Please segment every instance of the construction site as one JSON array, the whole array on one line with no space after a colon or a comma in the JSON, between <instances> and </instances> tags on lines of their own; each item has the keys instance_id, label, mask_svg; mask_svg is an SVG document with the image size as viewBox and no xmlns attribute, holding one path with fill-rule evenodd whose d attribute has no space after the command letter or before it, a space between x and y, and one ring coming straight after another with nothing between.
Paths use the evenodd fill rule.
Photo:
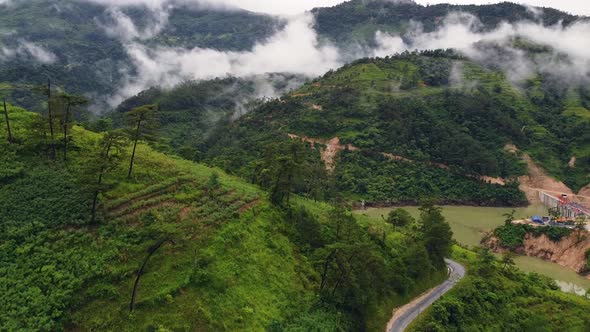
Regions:
<instances>
[{"instance_id":1,"label":"construction site","mask_svg":"<svg viewBox=\"0 0 590 332\"><path fill-rule=\"evenodd\" d=\"M528 219L516 221L516 223L526 223L541 226L565 227L572 228L583 225L586 229L590 231L590 208L587 207L569 198L568 194L562 194L558 196L553 195L544 191L539 191L538 194L539 199L543 206L547 208L547 215L543 216L532 216Z\"/></svg>"}]
</instances>

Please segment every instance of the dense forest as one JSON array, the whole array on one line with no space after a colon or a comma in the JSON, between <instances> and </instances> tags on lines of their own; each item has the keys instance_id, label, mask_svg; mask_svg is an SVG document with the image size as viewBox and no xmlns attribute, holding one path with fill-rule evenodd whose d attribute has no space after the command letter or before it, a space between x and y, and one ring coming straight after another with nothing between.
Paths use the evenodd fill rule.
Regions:
<instances>
[{"instance_id":1,"label":"dense forest","mask_svg":"<svg viewBox=\"0 0 590 332\"><path fill-rule=\"evenodd\" d=\"M116 92L117 85L128 75L134 73L137 69L125 48L123 37L136 39L143 44L152 47L163 46L192 48L196 47L235 51L251 49L256 42L267 38L285 24L281 19L239 10L214 10L194 5L180 3L172 8L165 19L167 23L158 34L142 36L120 36L121 30L110 31L107 26L117 26L118 14L122 13L135 22L139 31L153 31L157 21L164 19L144 5L126 6L114 10L106 4L90 1L68 0L37 0L25 1L17 0L7 4L0 4L0 69L0 84L5 83L24 85L38 84L49 76L59 85L72 92L100 97L108 96ZM20 101L20 105L37 111L42 108L30 94L22 93L20 89L15 89L12 99ZM38 46L54 55L42 62L32 56L40 53ZM6 50L14 50L20 56L7 56Z\"/></svg>"},{"instance_id":2,"label":"dense forest","mask_svg":"<svg viewBox=\"0 0 590 332\"><path fill-rule=\"evenodd\" d=\"M98 2L79 0L14 0L0 5L0 60L4 65L0 67L1 84L34 85L50 76L55 82L71 92L94 96L94 102L103 105L104 99L116 92L120 84L139 70L125 47L129 41L151 47L201 48L225 51L249 51L256 43L264 41L286 25L285 19L236 9L201 6L182 1L170 0L166 5L166 14L144 5L123 5L114 9ZM315 28L321 40L328 41L343 49L360 44L374 47L376 31L403 33L408 29L410 21L422 23L425 31L431 31L445 23L441 20L450 12L465 12L477 16L482 23L481 30L492 30L502 21L514 22L522 20L539 21L534 13L525 6L509 3L479 6L436 5L424 6L408 1L376 1L354 0L329 8L318 8L311 11L316 21ZM581 18L545 7L542 22L546 27L561 22L566 26ZM12 98L19 101L21 106L37 111L42 109L35 97L15 89ZM124 23L116 21L128 17L134 28L126 31Z\"/></svg>"},{"instance_id":3,"label":"dense forest","mask_svg":"<svg viewBox=\"0 0 590 332\"><path fill-rule=\"evenodd\" d=\"M370 45L374 43L374 36L377 31L384 31L403 35L412 24L419 23L426 32L434 31L449 13L463 12L473 15L481 21L480 30L485 31L492 30L503 22L538 21L547 26L555 25L560 22L566 26L579 19L579 17L550 8L543 8L542 18L529 8L519 4L508 2L484 5L462 5L440 4L423 6L411 0L391 1L352 0L333 7L317 8L312 11L317 19L316 28L321 36L344 45L358 43Z\"/></svg>"}]
</instances>

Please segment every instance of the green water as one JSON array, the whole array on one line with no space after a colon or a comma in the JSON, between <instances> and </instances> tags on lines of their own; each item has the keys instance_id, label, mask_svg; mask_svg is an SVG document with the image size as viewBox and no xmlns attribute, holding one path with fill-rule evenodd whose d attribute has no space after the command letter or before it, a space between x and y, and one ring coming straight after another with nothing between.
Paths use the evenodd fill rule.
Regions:
<instances>
[{"instance_id":1,"label":"green water","mask_svg":"<svg viewBox=\"0 0 590 332\"><path fill-rule=\"evenodd\" d=\"M502 215L510 212L513 208L497 208L462 206L443 206L443 214L451 226L455 239L462 244L472 246L478 246L483 235L493 229L503 224L505 219ZM516 258L517 266L524 271L529 272L536 272L550 277L556 280L560 287L565 291L577 293L581 295L590 287L590 280L583 278L573 271L554 263L531 257L521 256ZM535 215L547 215L546 209L541 206L534 205L524 208L515 208L516 212L515 217L519 219ZM387 216L391 208L381 208L379 209L369 209L366 211L358 212L373 217ZM418 207L413 206L403 207L415 217L419 217L419 212Z\"/></svg>"}]
</instances>

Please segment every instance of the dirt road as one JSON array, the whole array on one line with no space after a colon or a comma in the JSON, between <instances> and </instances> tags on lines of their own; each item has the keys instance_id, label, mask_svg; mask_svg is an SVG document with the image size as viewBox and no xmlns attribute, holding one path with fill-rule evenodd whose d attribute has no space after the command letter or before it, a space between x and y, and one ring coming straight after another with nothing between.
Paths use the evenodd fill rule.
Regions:
<instances>
[{"instance_id":1,"label":"dirt road","mask_svg":"<svg viewBox=\"0 0 590 332\"><path fill-rule=\"evenodd\" d=\"M386 332L402 332L407 328L409 324L438 299L452 288L459 280L465 276L465 268L461 265L449 259L445 259L449 272L449 276L447 280L440 285L432 289L404 306L397 309L392 318L388 324Z\"/></svg>"}]
</instances>

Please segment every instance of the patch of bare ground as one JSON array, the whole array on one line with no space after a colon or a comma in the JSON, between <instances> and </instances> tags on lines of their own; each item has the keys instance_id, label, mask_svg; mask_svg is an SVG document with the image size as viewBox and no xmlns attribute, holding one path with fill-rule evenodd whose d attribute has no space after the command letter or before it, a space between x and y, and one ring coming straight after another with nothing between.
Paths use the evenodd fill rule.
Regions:
<instances>
[{"instance_id":1,"label":"patch of bare ground","mask_svg":"<svg viewBox=\"0 0 590 332\"><path fill-rule=\"evenodd\" d=\"M481 180L488 183L501 185L502 186L506 185L506 180L502 178L498 177L482 176L480 176L480 180Z\"/></svg>"},{"instance_id":2,"label":"patch of bare ground","mask_svg":"<svg viewBox=\"0 0 590 332\"><path fill-rule=\"evenodd\" d=\"M414 162L411 160L402 156L391 154L393 153L382 153L382 155L391 160L398 161Z\"/></svg>"},{"instance_id":3,"label":"patch of bare ground","mask_svg":"<svg viewBox=\"0 0 590 332\"><path fill-rule=\"evenodd\" d=\"M189 214L193 211L192 207L188 206L187 206L185 207L184 207L180 210L179 215L180 220L183 220L187 218Z\"/></svg>"},{"instance_id":4,"label":"patch of bare ground","mask_svg":"<svg viewBox=\"0 0 590 332\"><path fill-rule=\"evenodd\" d=\"M539 166L535 163L529 155L523 153L522 159L527 163L528 175L522 176L518 178L520 185L520 190L524 192L527 198L530 203L540 203L538 192L541 190L549 193L562 194L567 194L575 199L573 191L563 183L550 176Z\"/></svg>"},{"instance_id":5,"label":"patch of bare ground","mask_svg":"<svg viewBox=\"0 0 590 332\"><path fill-rule=\"evenodd\" d=\"M529 174L518 178L520 184L519 188L526 196L529 203L534 204L541 203L538 194L540 190L559 197L562 194L567 194L570 199L584 204L590 202L590 184L588 187L588 193L583 189L576 195L568 186L547 174L547 172L534 162L534 161L528 154L522 153L521 159L526 162L528 173ZM509 152L515 153L519 151L515 145L511 144L507 144L504 149ZM570 162L570 167L575 164L575 155Z\"/></svg>"},{"instance_id":6,"label":"patch of bare ground","mask_svg":"<svg viewBox=\"0 0 590 332\"><path fill-rule=\"evenodd\" d=\"M301 137L297 135L293 134L288 134L289 138L294 139L298 139L304 142L310 143L313 149L316 145L320 145L320 152L321 158L324 163L327 170L333 171L335 167L335 158L338 152L344 150L356 151L360 149L350 144L344 145L340 144L340 140L339 137L335 137L329 140L320 139L305 137L306 136Z\"/></svg>"},{"instance_id":7,"label":"patch of bare ground","mask_svg":"<svg viewBox=\"0 0 590 332\"><path fill-rule=\"evenodd\" d=\"M114 217L128 219L133 219L138 217L145 212L152 209L156 209L166 207L173 206L178 203L172 199L166 200L152 204L149 204L133 210L129 211L124 211L118 215L113 215Z\"/></svg>"},{"instance_id":8,"label":"patch of bare ground","mask_svg":"<svg viewBox=\"0 0 590 332\"><path fill-rule=\"evenodd\" d=\"M590 184L581 189L578 193L578 195L585 197L589 197L590 199Z\"/></svg>"},{"instance_id":9,"label":"patch of bare ground","mask_svg":"<svg viewBox=\"0 0 590 332\"><path fill-rule=\"evenodd\" d=\"M290 96L296 98L308 96L313 94L311 93L299 93L297 94L293 94Z\"/></svg>"},{"instance_id":10,"label":"patch of bare ground","mask_svg":"<svg viewBox=\"0 0 590 332\"><path fill-rule=\"evenodd\" d=\"M159 190L136 197L134 197L118 205L108 208L108 215L117 215L129 208L131 206L140 201L154 198L170 192L176 191L178 187L183 183L181 182L177 182Z\"/></svg>"},{"instance_id":11,"label":"patch of bare ground","mask_svg":"<svg viewBox=\"0 0 590 332\"><path fill-rule=\"evenodd\" d=\"M568 163L568 166L571 168L575 168L576 163L577 159L575 155L574 156L573 155Z\"/></svg>"}]
</instances>

